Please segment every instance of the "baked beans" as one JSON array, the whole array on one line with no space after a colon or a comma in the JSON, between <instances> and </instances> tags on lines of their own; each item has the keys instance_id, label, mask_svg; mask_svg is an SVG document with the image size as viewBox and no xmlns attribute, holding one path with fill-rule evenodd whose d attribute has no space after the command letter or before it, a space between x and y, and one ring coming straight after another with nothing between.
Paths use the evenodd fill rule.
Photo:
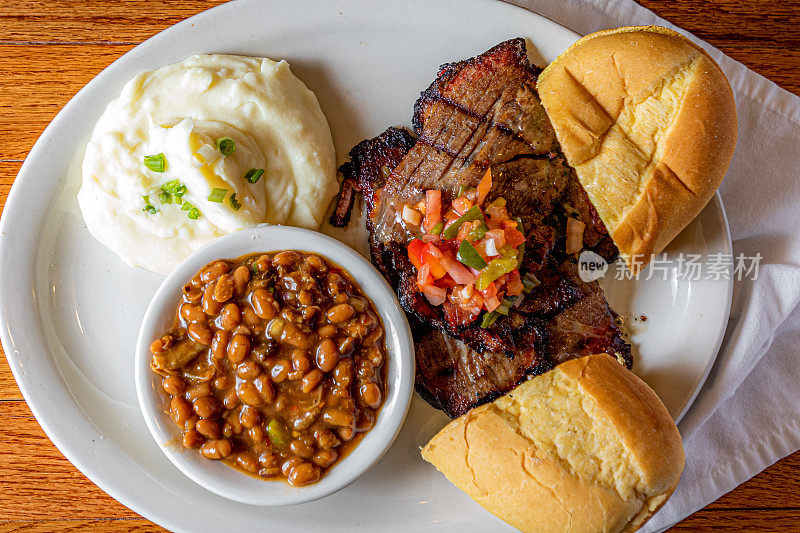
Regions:
<instances>
[{"instance_id":1,"label":"baked beans","mask_svg":"<svg viewBox=\"0 0 800 533\"><path fill-rule=\"evenodd\" d=\"M318 255L288 250L213 262L202 269L184 286L173 329L151 343L152 370L161 376L167 412L182 432L182 444L209 459L220 460L241 471L267 479L283 479L297 487L315 482L352 450L373 425L386 393L386 352L383 326L372 303L347 272Z\"/></svg>"}]
</instances>

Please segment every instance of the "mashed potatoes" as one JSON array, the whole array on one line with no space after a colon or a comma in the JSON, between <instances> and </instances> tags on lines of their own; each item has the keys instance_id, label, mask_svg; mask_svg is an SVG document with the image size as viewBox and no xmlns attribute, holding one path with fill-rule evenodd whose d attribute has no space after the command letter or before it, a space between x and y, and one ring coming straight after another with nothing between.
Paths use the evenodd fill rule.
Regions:
<instances>
[{"instance_id":1,"label":"mashed potatoes","mask_svg":"<svg viewBox=\"0 0 800 533\"><path fill-rule=\"evenodd\" d=\"M82 166L83 182L77 197L83 216L92 235L119 255L126 263L165 274L194 250L221 235L259 223L288 224L317 230L336 188L335 153L328 124L313 93L291 73L287 62L227 55L198 55L176 64L140 74L126 84L120 96L110 103L98 122L86 150Z\"/></svg>"}]
</instances>

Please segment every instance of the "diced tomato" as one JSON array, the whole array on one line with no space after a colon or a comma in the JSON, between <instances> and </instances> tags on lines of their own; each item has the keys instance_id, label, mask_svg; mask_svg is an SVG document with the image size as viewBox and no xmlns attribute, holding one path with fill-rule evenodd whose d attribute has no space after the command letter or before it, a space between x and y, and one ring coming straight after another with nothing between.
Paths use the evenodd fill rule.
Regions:
<instances>
[{"instance_id":1,"label":"diced tomato","mask_svg":"<svg viewBox=\"0 0 800 533\"><path fill-rule=\"evenodd\" d=\"M485 214L489 217L494 218L496 223L501 223L502 220L510 219L506 210L506 207L495 204L491 204L486 206L484 210Z\"/></svg>"},{"instance_id":2,"label":"diced tomato","mask_svg":"<svg viewBox=\"0 0 800 533\"><path fill-rule=\"evenodd\" d=\"M484 307L487 311L492 312L500 306L500 300L496 297L498 296L494 296L490 298L484 298Z\"/></svg>"},{"instance_id":3,"label":"diced tomato","mask_svg":"<svg viewBox=\"0 0 800 533\"><path fill-rule=\"evenodd\" d=\"M430 257L438 259L442 257L443 253L435 244L429 243L424 246L422 257L423 257L423 261L426 257Z\"/></svg>"},{"instance_id":4,"label":"diced tomato","mask_svg":"<svg viewBox=\"0 0 800 533\"><path fill-rule=\"evenodd\" d=\"M491 168L489 168L484 175L479 183L477 187L478 198L477 199L477 204L481 205L490 191L492 183L492 179Z\"/></svg>"},{"instance_id":5,"label":"diced tomato","mask_svg":"<svg viewBox=\"0 0 800 533\"><path fill-rule=\"evenodd\" d=\"M419 270L422 265L422 256L421 258L422 251L425 245L421 240L417 239L413 239L408 245L408 255L410 260L415 267Z\"/></svg>"},{"instance_id":6,"label":"diced tomato","mask_svg":"<svg viewBox=\"0 0 800 533\"><path fill-rule=\"evenodd\" d=\"M519 270L514 270L507 275L506 287L506 291L509 296L517 296L522 293L524 287L521 281Z\"/></svg>"},{"instance_id":7,"label":"diced tomato","mask_svg":"<svg viewBox=\"0 0 800 533\"><path fill-rule=\"evenodd\" d=\"M488 263L491 257L498 255L499 253L494 246L494 240L485 238L473 243L476 249L484 260Z\"/></svg>"},{"instance_id":8,"label":"diced tomato","mask_svg":"<svg viewBox=\"0 0 800 533\"><path fill-rule=\"evenodd\" d=\"M440 305L444 303L446 299L446 290L442 288L432 285L427 284L423 285L418 284L419 288L431 305L436 306Z\"/></svg>"},{"instance_id":9,"label":"diced tomato","mask_svg":"<svg viewBox=\"0 0 800 533\"><path fill-rule=\"evenodd\" d=\"M448 289L458 287L458 285L449 275L445 275L445 276L435 282L437 286Z\"/></svg>"},{"instance_id":10,"label":"diced tomato","mask_svg":"<svg viewBox=\"0 0 800 533\"><path fill-rule=\"evenodd\" d=\"M473 202L467 198L463 196L454 199L452 203L452 208L459 216L462 215L473 206Z\"/></svg>"},{"instance_id":11,"label":"diced tomato","mask_svg":"<svg viewBox=\"0 0 800 533\"><path fill-rule=\"evenodd\" d=\"M506 227L504 234L506 244L516 248L517 247L525 242L525 237L523 233L514 228L510 228Z\"/></svg>"},{"instance_id":12,"label":"diced tomato","mask_svg":"<svg viewBox=\"0 0 800 533\"><path fill-rule=\"evenodd\" d=\"M516 229L518 226L518 222L514 220L508 219L506 219L502 221L502 225L504 229L511 228Z\"/></svg>"},{"instance_id":13,"label":"diced tomato","mask_svg":"<svg viewBox=\"0 0 800 533\"><path fill-rule=\"evenodd\" d=\"M480 291L484 299L484 306L487 311L492 311L499 307L500 302L497 296L497 286L495 282L491 282L485 290Z\"/></svg>"},{"instance_id":14,"label":"diced tomato","mask_svg":"<svg viewBox=\"0 0 800 533\"><path fill-rule=\"evenodd\" d=\"M478 309L479 313L484 306L484 299L482 294L478 291L475 291L470 299L469 304L472 309Z\"/></svg>"},{"instance_id":15,"label":"diced tomato","mask_svg":"<svg viewBox=\"0 0 800 533\"><path fill-rule=\"evenodd\" d=\"M441 259L441 263L449 275L454 279L457 284L466 285L474 284L477 279L463 264L459 262L451 251L447 251Z\"/></svg>"},{"instance_id":16,"label":"diced tomato","mask_svg":"<svg viewBox=\"0 0 800 533\"><path fill-rule=\"evenodd\" d=\"M474 285L465 285L458 290L458 295L461 299L465 301L469 301L473 294L475 290Z\"/></svg>"},{"instance_id":17,"label":"diced tomato","mask_svg":"<svg viewBox=\"0 0 800 533\"><path fill-rule=\"evenodd\" d=\"M421 254L421 263L429 265L431 274L435 279L439 279L445 275L446 271L441 262L442 253L436 245L432 243L426 243L423 248Z\"/></svg>"},{"instance_id":18,"label":"diced tomato","mask_svg":"<svg viewBox=\"0 0 800 533\"><path fill-rule=\"evenodd\" d=\"M486 238L494 240L495 247L499 250L501 248L506 245L506 240L505 231L500 229L493 229L486 232Z\"/></svg>"},{"instance_id":19,"label":"diced tomato","mask_svg":"<svg viewBox=\"0 0 800 533\"><path fill-rule=\"evenodd\" d=\"M434 280L430 273L430 264L424 264L418 269L417 276L417 280L419 284L432 284Z\"/></svg>"},{"instance_id":20,"label":"diced tomato","mask_svg":"<svg viewBox=\"0 0 800 533\"><path fill-rule=\"evenodd\" d=\"M425 215L423 223L423 226L426 232L430 233L433 229L441 220L441 190L432 189L425 192Z\"/></svg>"},{"instance_id":21,"label":"diced tomato","mask_svg":"<svg viewBox=\"0 0 800 533\"><path fill-rule=\"evenodd\" d=\"M472 230L475 224L471 222L464 222L460 227L457 236L455 240L459 242L464 241L462 240L467 240L467 236Z\"/></svg>"}]
</instances>

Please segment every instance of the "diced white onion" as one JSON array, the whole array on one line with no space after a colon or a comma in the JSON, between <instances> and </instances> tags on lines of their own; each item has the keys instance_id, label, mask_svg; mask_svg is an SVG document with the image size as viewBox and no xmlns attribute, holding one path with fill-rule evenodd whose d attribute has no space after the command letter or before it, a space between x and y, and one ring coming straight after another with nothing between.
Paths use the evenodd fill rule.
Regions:
<instances>
[{"instance_id":1,"label":"diced white onion","mask_svg":"<svg viewBox=\"0 0 800 533\"><path fill-rule=\"evenodd\" d=\"M487 239L485 248L488 256L497 256L499 255L499 251L497 250L496 243L495 239Z\"/></svg>"},{"instance_id":2,"label":"diced white onion","mask_svg":"<svg viewBox=\"0 0 800 533\"><path fill-rule=\"evenodd\" d=\"M216 149L212 146L208 144L203 144L198 148L197 152L204 160L206 164L212 164L217 157L217 153Z\"/></svg>"},{"instance_id":3,"label":"diced white onion","mask_svg":"<svg viewBox=\"0 0 800 533\"><path fill-rule=\"evenodd\" d=\"M407 205L404 205L402 213L402 219L406 222L412 225L417 226L422 222L422 216L420 212L412 208Z\"/></svg>"}]
</instances>

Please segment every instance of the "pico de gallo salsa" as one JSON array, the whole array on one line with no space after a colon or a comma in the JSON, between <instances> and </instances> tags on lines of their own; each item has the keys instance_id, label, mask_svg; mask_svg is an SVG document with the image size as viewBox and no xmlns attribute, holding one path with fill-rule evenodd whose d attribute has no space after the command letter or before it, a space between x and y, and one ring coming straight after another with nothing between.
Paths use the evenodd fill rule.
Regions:
<instances>
[{"instance_id":1,"label":"pico de gallo salsa","mask_svg":"<svg viewBox=\"0 0 800 533\"><path fill-rule=\"evenodd\" d=\"M418 203L403 206L401 217L405 223L420 227L422 235L408 243L408 257L417 270L416 285L432 306L437 306L449 301L458 311L463 323L470 323L486 311L480 326L488 328L502 315L508 315L510 309L521 302L525 295L531 291L540 283L531 272L521 276L520 269L525 250L525 231L521 220L510 216L506 208L506 199L499 197L487 203L487 197L492 185L492 172L488 169L476 188L461 188L458 195L445 210L442 204L442 191L434 189L425 191L425 198Z\"/></svg>"}]
</instances>

